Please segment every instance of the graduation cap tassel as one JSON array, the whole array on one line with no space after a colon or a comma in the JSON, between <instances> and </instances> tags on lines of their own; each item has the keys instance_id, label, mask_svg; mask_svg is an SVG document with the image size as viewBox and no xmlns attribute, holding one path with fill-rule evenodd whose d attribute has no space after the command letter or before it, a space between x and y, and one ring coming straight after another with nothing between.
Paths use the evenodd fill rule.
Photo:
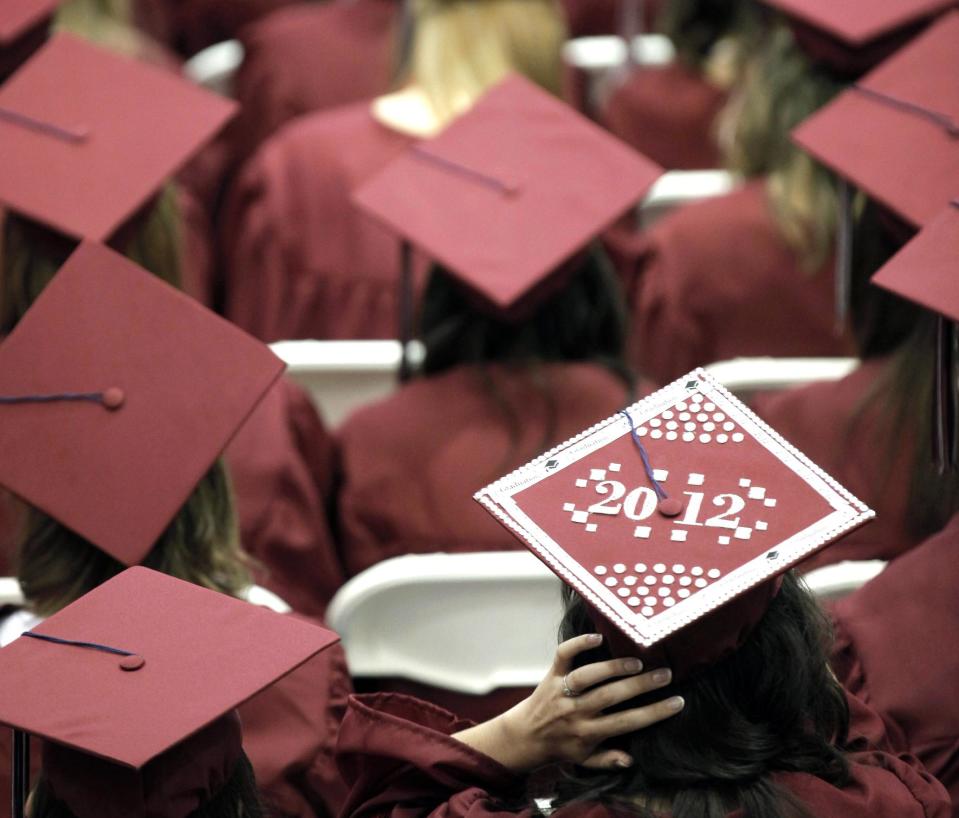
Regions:
<instances>
[{"instance_id":1,"label":"graduation cap tassel","mask_svg":"<svg viewBox=\"0 0 959 818\"><path fill-rule=\"evenodd\" d=\"M413 312L412 251L411 243L404 240L401 244L399 295L399 336L401 347L400 354L399 379L401 383L407 382L412 374L412 368L409 356L409 348L412 340Z\"/></svg>"},{"instance_id":2,"label":"graduation cap tassel","mask_svg":"<svg viewBox=\"0 0 959 818\"><path fill-rule=\"evenodd\" d=\"M851 185L844 180L840 180L838 190L838 211L835 276L835 308L836 332L839 336L845 331L850 303L852 255L853 251L853 214Z\"/></svg>"},{"instance_id":3,"label":"graduation cap tassel","mask_svg":"<svg viewBox=\"0 0 959 818\"><path fill-rule=\"evenodd\" d=\"M12 806L11 813L13 818L25 818L25 805L29 791L30 769L29 734L14 728L13 733L12 772Z\"/></svg>"},{"instance_id":4,"label":"graduation cap tassel","mask_svg":"<svg viewBox=\"0 0 959 818\"><path fill-rule=\"evenodd\" d=\"M937 323L936 354L933 431L933 456L939 475L954 469L959 461L959 405L957 367L959 356L959 329L956 324L943 316L938 316Z\"/></svg>"}]
</instances>

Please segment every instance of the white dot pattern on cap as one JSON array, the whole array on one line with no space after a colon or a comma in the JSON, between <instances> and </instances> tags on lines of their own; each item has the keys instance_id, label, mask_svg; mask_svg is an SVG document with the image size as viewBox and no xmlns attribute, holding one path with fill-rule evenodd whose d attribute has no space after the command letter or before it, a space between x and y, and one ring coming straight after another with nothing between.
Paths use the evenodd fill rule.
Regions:
<instances>
[{"instance_id":1,"label":"white dot pattern on cap","mask_svg":"<svg viewBox=\"0 0 959 818\"><path fill-rule=\"evenodd\" d=\"M621 563L618 563L613 566L613 569L616 573L621 574L625 572L626 568L625 564Z\"/></svg>"}]
</instances>

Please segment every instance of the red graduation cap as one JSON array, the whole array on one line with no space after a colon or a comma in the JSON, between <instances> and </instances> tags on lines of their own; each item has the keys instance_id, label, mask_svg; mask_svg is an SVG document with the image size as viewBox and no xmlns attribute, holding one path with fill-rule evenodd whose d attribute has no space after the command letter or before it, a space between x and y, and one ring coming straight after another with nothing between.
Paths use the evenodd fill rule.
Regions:
<instances>
[{"instance_id":1,"label":"red graduation cap","mask_svg":"<svg viewBox=\"0 0 959 818\"><path fill-rule=\"evenodd\" d=\"M9 209L74 238L103 241L151 198L169 177L233 115L236 105L156 67L112 54L69 35L57 34L0 88L0 202Z\"/></svg>"},{"instance_id":2,"label":"red graduation cap","mask_svg":"<svg viewBox=\"0 0 959 818\"><path fill-rule=\"evenodd\" d=\"M891 58L800 125L793 133L794 140L815 158L917 228L940 213L947 202L959 191L959 12L949 13Z\"/></svg>"},{"instance_id":3,"label":"red graduation cap","mask_svg":"<svg viewBox=\"0 0 959 818\"><path fill-rule=\"evenodd\" d=\"M959 248L959 174L954 179L957 195L927 226L875 274L872 282L937 314L936 368L933 407L933 458L941 472L959 465L959 362L956 355L959 348Z\"/></svg>"},{"instance_id":4,"label":"red graduation cap","mask_svg":"<svg viewBox=\"0 0 959 818\"><path fill-rule=\"evenodd\" d=\"M0 5L0 81L6 78L33 54L46 40L52 16L63 0L4 0Z\"/></svg>"},{"instance_id":5,"label":"red graduation cap","mask_svg":"<svg viewBox=\"0 0 959 818\"><path fill-rule=\"evenodd\" d=\"M536 289L642 196L663 170L525 78L513 75L489 91L472 108L432 140L416 144L353 194L357 205L445 267L503 317L508 317L522 299Z\"/></svg>"},{"instance_id":6,"label":"red graduation cap","mask_svg":"<svg viewBox=\"0 0 959 818\"><path fill-rule=\"evenodd\" d=\"M783 571L873 517L874 513L764 424L759 418L702 370L697 370L604 421L477 493L477 499L610 623L617 650L669 663L676 675L683 675L730 652L763 614Z\"/></svg>"},{"instance_id":7,"label":"red graduation cap","mask_svg":"<svg viewBox=\"0 0 959 818\"><path fill-rule=\"evenodd\" d=\"M799 44L815 61L823 63L842 73L862 74L889 56L934 16L957 4L953 0L825 0L760 0L767 5L782 11L791 18L794 33Z\"/></svg>"},{"instance_id":8,"label":"red graduation cap","mask_svg":"<svg viewBox=\"0 0 959 818\"><path fill-rule=\"evenodd\" d=\"M939 212L917 236L908 243L873 276L872 283L891 291L955 322L959 322L959 174L954 177L956 195L953 201Z\"/></svg>"},{"instance_id":9,"label":"red graduation cap","mask_svg":"<svg viewBox=\"0 0 959 818\"><path fill-rule=\"evenodd\" d=\"M141 562L198 483L283 370L283 363L265 346L120 255L98 244L82 243L0 347L0 484L129 566Z\"/></svg>"},{"instance_id":10,"label":"red graduation cap","mask_svg":"<svg viewBox=\"0 0 959 818\"><path fill-rule=\"evenodd\" d=\"M115 576L0 651L0 672L6 684L0 703L0 723L45 739L44 770L54 794L81 818L183 818L212 796L227 779L240 753L240 734L234 708L338 640L334 633L298 618L282 615L139 566Z\"/></svg>"},{"instance_id":11,"label":"red graduation cap","mask_svg":"<svg viewBox=\"0 0 959 818\"><path fill-rule=\"evenodd\" d=\"M5 0L0 7L0 48L6 47L31 29L42 24L51 17L64 0Z\"/></svg>"}]
</instances>

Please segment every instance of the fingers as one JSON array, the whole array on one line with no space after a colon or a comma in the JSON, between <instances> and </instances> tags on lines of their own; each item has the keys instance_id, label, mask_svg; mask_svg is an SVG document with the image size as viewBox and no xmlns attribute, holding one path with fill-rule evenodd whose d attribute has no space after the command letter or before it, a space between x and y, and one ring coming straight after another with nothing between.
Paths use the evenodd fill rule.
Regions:
<instances>
[{"instance_id":1,"label":"fingers","mask_svg":"<svg viewBox=\"0 0 959 818\"><path fill-rule=\"evenodd\" d=\"M647 706L628 710L594 719L593 727L598 742L617 736L643 729L673 716L680 712L685 705L684 700L678 696Z\"/></svg>"},{"instance_id":2,"label":"fingers","mask_svg":"<svg viewBox=\"0 0 959 818\"><path fill-rule=\"evenodd\" d=\"M577 698L577 705L587 711L597 712L601 711L630 700L636 697L665 686L671 682L672 675L670 670L662 668L652 672L620 679L603 685L587 692Z\"/></svg>"},{"instance_id":3,"label":"fingers","mask_svg":"<svg viewBox=\"0 0 959 818\"><path fill-rule=\"evenodd\" d=\"M643 667L640 660L632 658L610 660L587 665L572 671L566 675L567 685L578 695L603 682L619 677L639 673Z\"/></svg>"},{"instance_id":4,"label":"fingers","mask_svg":"<svg viewBox=\"0 0 959 818\"><path fill-rule=\"evenodd\" d=\"M602 636L598 634L586 634L565 641L559 644L557 648L552 668L552 672L557 675L564 676L571 670L573 660L581 653L598 647L602 642Z\"/></svg>"},{"instance_id":5,"label":"fingers","mask_svg":"<svg viewBox=\"0 0 959 818\"><path fill-rule=\"evenodd\" d=\"M595 753L584 761L581 766L587 767L593 769L624 769L632 766L632 759L627 753L617 750L606 750Z\"/></svg>"}]
</instances>

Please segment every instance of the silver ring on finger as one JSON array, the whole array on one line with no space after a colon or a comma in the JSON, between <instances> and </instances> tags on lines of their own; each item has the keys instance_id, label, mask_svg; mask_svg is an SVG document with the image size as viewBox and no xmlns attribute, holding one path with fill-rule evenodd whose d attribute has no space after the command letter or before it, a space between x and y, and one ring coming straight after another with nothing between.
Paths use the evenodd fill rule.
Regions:
<instances>
[{"instance_id":1,"label":"silver ring on finger","mask_svg":"<svg viewBox=\"0 0 959 818\"><path fill-rule=\"evenodd\" d=\"M566 697L572 698L576 697L580 694L575 691L569 686L568 682L568 678L569 674L566 674L563 678L563 692Z\"/></svg>"}]
</instances>

